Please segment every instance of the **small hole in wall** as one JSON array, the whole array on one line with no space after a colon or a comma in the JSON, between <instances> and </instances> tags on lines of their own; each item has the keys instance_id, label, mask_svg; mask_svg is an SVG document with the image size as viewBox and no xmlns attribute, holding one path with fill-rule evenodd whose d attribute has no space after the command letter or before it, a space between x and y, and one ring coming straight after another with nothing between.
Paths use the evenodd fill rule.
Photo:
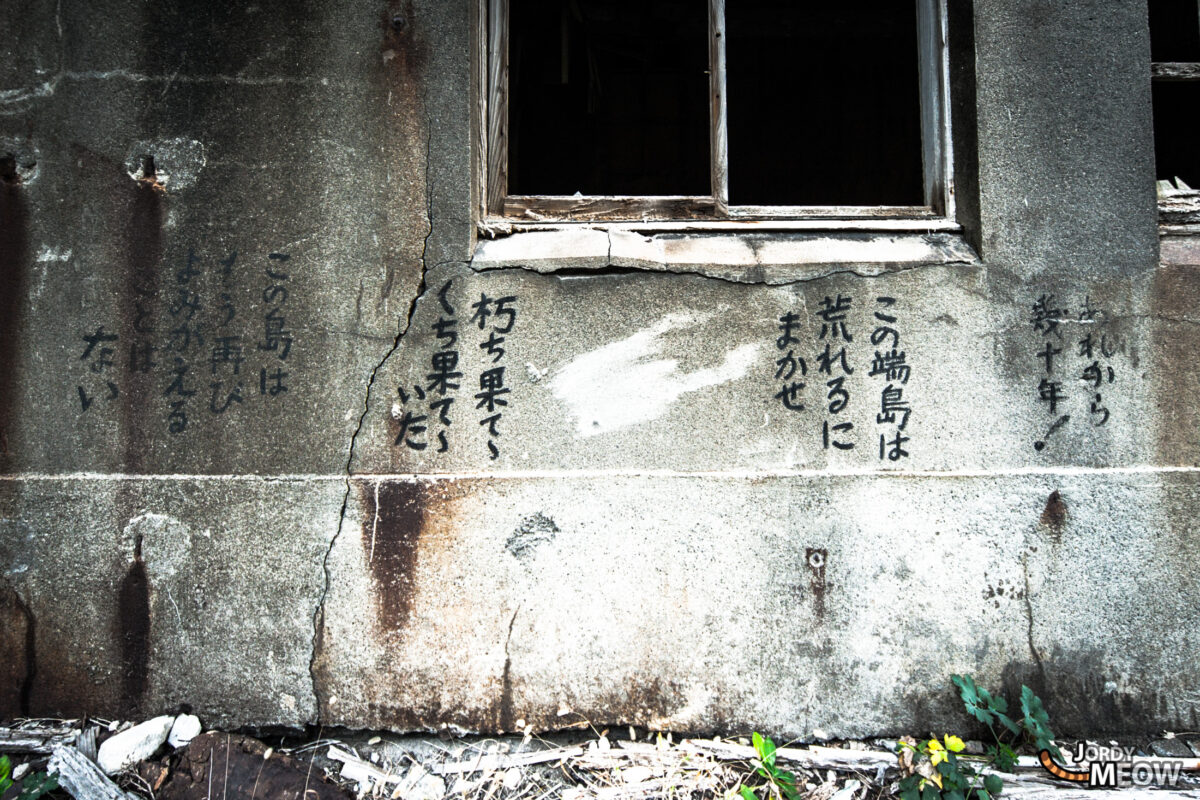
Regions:
<instances>
[{"instance_id":1,"label":"small hole in wall","mask_svg":"<svg viewBox=\"0 0 1200 800\"><path fill-rule=\"evenodd\" d=\"M152 155L147 154L142 156L140 161L141 180L155 180L157 177L156 165Z\"/></svg>"}]
</instances>

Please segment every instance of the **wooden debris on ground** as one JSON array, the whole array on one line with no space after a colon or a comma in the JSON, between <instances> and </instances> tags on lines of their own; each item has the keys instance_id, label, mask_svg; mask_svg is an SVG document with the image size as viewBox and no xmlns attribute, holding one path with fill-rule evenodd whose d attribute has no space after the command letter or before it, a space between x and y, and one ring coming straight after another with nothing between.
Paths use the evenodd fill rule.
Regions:
<instances>
[{"instance_id":1,"label":"wooden debris on ground","mask_svg":"<svg viewBox=\"0 0 1200 800\"><path fill-rule=\"evenodd\" d=\"M138 800L133 796L127 794L94 762L86 757L72 745L61 744L54 747L46 771L57 775L58 784L77 800Z\"/></svg>"},{"instance_id":2,"label":"wooden debris on ground","mask_svg":"<svg viewBox=\"0 0 1200 800\"><path fill-rule=\"evenodd\" d=\"M52 721L28 720L17 726L11 727L0 727L0 753L50 754L55 746L71 743L82 730L71 723L75 721Z\"/></svg>"},{"instance_id":3,"label":"wooden debris on ground","mask_svg":"<svg viewBox=\"0 0 1200 800\"><path fill-rule=\"evenodd\" d=\"M31 760L18 768L58 771L63 789L77 800L207 800L214 797L301 800L388 798L395 800L740 800L739 787L753 787L759 797L772 796L756 773L757 753L745 740L689 738L677 742L668 734L639 739L632 728L627 738L604 731L586 741L559 736L557 744L534 738L528 730L524 738L439 741L422 737L321 739L277 752L249 736L209 731L176 750L164 742L155 754L109 779L96 763L98 746L137 732L131 724L38 720L0 729L0 752L19 753ZM777 767L793 772L800 800L893 800L899 774L894 740L874 740L831 746L780 746L775 752ZM1195 799L1199 783L1190 777L1176 788L1093 790L1053 779L1032 756L1023 756L1014 773L1001 773L1006 800L1126 800L1135 795L1160 800ZM1137 751L1139 761L1176 763L1197 742L1159 741ZM191 716L177 741L199 729L199 722ZM982 754L982 744L968 741L968 752Z\"/></svg>"}]
</instances>

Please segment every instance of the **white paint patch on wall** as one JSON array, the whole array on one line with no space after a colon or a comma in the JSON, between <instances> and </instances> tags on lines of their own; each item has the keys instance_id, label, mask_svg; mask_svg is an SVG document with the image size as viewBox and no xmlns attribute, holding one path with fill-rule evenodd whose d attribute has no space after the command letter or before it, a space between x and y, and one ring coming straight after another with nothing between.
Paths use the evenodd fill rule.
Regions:
<instances>
[{"instance_id":1,"label":"white paint patch on wall","mask_svg":"<svg viewBox=\"0 0 1200 800\"><path fill-rule=\"evenodd\" d=\"M685 313L668 314L653 325L618 341L610 343L576 357L555 373L551 384L554 395L568 407L580 436L588 437L656 419L666 413L671 405L683 394L733 381L745 375L761 348L760 344L748 344L729 351L720 365L687 373L680 372L676 358L658 358L663 348L662 336L670 331L703 323L707 316Z\"/></svg>"}]
</instances>

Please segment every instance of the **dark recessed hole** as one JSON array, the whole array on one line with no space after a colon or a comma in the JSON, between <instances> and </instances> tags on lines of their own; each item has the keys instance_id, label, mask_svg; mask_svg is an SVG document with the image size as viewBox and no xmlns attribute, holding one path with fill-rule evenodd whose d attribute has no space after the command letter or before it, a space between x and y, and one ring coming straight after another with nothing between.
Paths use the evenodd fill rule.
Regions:
<instances>
[{"instance_id":1,"label":"dark recessed hole","mask_svg":"<svg viewBox=\"0 0 1200 800\"><path fill-rule=\"evenodd\" d=\"M155 161L153 155L143 155L141 158L141 178L144 180L157 180L157 175Z\"/></svg>"}]
</instances>

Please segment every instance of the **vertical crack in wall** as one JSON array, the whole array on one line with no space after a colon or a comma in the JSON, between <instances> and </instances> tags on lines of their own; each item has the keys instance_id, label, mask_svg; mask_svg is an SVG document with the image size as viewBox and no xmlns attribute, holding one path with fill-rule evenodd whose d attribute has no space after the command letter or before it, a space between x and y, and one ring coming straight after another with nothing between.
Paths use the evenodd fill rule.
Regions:
<instances>
[{"instance_id":1,"label":"vertical crack in wall","mask_svg":"<svg viewBox=\"0 0 1200 800\"><path fill-rule=\"evenodd\" d=\"M501 695L498 712L498 728L503 732L511 732L515 726L514 719L514 706L512 694L511 667L511 657L509 649L516 618L520 610L519 604L510 620L504 645L505 660L502 674Z\"/></svg>"},{"instance_id":2,"label":"vertical crack in wall","mask_svg":"<svg viewBox=\"0 0 1200 800\"><path fill-rule=\"evenodd\" d=\"M316 711L316 722L321 723L323 705L317 661L321 650L324 626L326 602L331 583L330 558L345 525L348 506L352 488L352 471L356 446L370 409L370 397L378 372L398 350L404 337L410 328L419 303L427 289L427 251L434 229L432 180L431 175L432 129L427 96L423 93L421 102L426 132L424 157L426 213L426 227L419 258L421 269L420 278L403 323L398 329L390 348L374 366L369 374L360 415L350 439L344 470L345 486L336 530L327 547L322 562L324 581L314 613L309 670Z\"/></svg>"},{"instance_id":3,"label":"vertical crack in wall","mask_svg":"<svg viewBox=\"0 0 1200 800\"><path fill-rule=\"evenodd\" d=\"M1041 656L1034 643L1034 627L1028 567L1028 554L1026 553L1021 555L1024 584L1024 601L1027 618L1027 643L1032 657L1037 667L1042 684L1038 689L1038 694L1044 694L1047 688L1045 668Z\"/></svg>"}]
</instances>

